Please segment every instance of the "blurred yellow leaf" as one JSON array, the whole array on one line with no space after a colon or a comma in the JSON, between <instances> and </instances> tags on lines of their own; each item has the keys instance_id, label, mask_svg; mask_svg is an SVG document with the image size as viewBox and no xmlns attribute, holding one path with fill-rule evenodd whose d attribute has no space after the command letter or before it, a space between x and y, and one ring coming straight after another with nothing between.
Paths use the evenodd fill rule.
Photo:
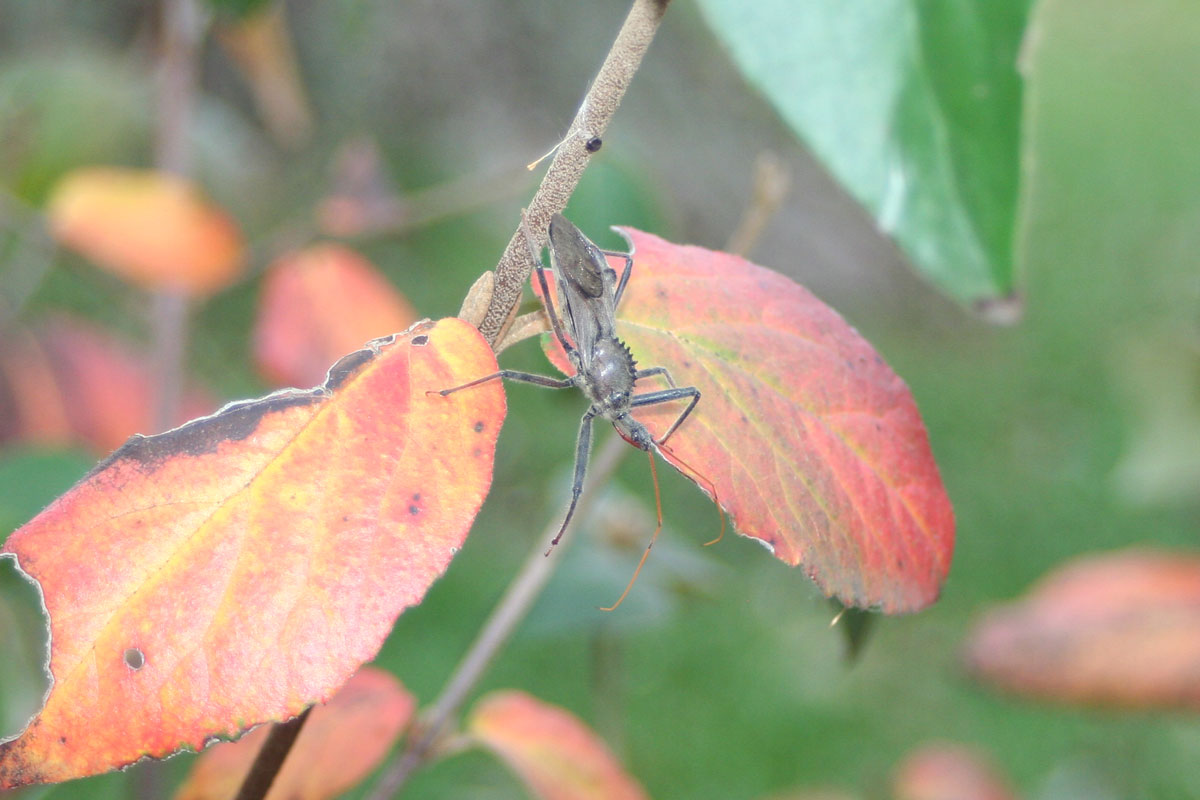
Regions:
<instances>
[{"instance_id":1,"label":"blurred yellow leaf","mask_svg":"<svg viewBox=\"0 0 1200 800\"><path fill-rule=\"evenodd\" d=\"M242 258L242 240L230 216L204 200L191 182L169 174L151 170L95 167L77 170L66 175L53 190L47 210L55 237L106 270L145 288L178 290L193 295L206 295L225 287L237 278Z\"/></svg>"}]
</instances>

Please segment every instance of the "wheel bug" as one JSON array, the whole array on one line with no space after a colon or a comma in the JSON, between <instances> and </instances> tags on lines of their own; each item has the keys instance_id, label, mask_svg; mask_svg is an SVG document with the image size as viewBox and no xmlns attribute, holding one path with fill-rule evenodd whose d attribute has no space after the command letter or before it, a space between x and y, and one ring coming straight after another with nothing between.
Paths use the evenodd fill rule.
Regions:
<instances>
[{"instance_id":1,"label":"wheel bug","mask_svg":"<svg viewBox=\"0 0 1200 800\"><path fill-rule=\"evenodd\" d=\"M583 488L592 442L592 422L597 416L609 420L624 439L650 455L653 472L653 453L662 454L667 439L681 426L699 402L701 394L695 387L678 387L666 367L638 369L629 348L615 334L615 312L631 274L633 259L630 254L602 251L565 217L557 213L552 216L548 229L550 259L562 314L557 312L537 249L527 228L525 233L533 254L543 302L554 334L575 369L575 375L561 379L506 369L436 393L445 396L501 377L554 389L578 387L592 404L582 417L577 443L572 496L564 518L546 553L559 543L573 515ZM631 415L634 408L687 399L687 405L660 439L655 439L646 427ZM638 379L662 375L670 388L634 395L634 388ZM620 279L605 258L606 253L626 259ZM638 572L645 561L649 546L637 568Z\"/></svg>"}]
</instances>

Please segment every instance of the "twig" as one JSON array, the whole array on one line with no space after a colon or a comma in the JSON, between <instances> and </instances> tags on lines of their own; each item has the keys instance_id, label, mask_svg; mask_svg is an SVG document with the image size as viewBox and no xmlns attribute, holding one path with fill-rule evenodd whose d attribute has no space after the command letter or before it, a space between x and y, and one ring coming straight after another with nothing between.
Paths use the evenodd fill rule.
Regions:
<instances>
[{"instance_id":1,"label":"twig","mask_svg":"<svg viewBox=\"0 0 1200 800\"><path fill-rule=\"evenodd\" d=\"M366 800L386 800L394 796L415 770L429 758L451 719L455 716L495 656L530 609L561 558L561 550L575 537L568 535L561 544L547 555L545 551L546 542L557 532L558 525L552 522L536 540L524 563L439 696L424 715L405 750L386 767L376 786L366 796ZM607 483L629 448L621 438L614 436L608 439L597 455L586 486L578 504L576 519L584 517L598 494L597 488Z\"/></svg>"},{"instance_id":2,"label":"twig","mask_svg":"<svg viewBox=\"0 0 1200 800\"><path fill-rule=\"evenodd\" d=\"M279 772L313 707L309 706L298 716L286 722L274 724L269 734L252 765L234 800L263 800Z\"/></svg>"},{"instance_id":3,"label":"twig","mask_svg":"<svg viewBox=\"0 0 1200 800\"><path fill-rule=\"evenodd\" d=\"M544 247L550 216L562 211L578 183L594 146L589 149L589 143L602 137L645 53L669 4L669 0L634 0L632 7L590 89L586 95L539 188L526 209L526 218L538 245ZM534 266L525 235L519 228L510 240L496 268L495 290L479 329L490 345L498 341L514 315L526 282Z\"/></svg>"},{"instance_id":4,"label":"twig","mask_svg":"<svg viewBox=\"0 0 1200 800\"><path fill-rule=\"evenodd\" d=\"M737 228L730 237L725 247L727 252L746 256L758 241L771 218L778 210L790 190L791 176L785 163L774 152L762 151L754 163L754 183L752 197Z\"/></svg>"},{"instance_id":5,"label":"twig","mask_svg":"<svg viewBox=\"0 0 1200 800\"><path fill-rule=\"evenodd\" d=\"M199 48L206 27L202 11L194 0L165 0L163 7L161 55L156 97L157 121L155 144L155 163L160 170L187 177L191 170L189 139L193 111ZM183 361L187 336L187 298L181 291L162 289L153 296L152 331L155 350L153 359L156 391L153 422L156 431L166 430L175 423L182 393Z\"/></svg>"}]
</instances>

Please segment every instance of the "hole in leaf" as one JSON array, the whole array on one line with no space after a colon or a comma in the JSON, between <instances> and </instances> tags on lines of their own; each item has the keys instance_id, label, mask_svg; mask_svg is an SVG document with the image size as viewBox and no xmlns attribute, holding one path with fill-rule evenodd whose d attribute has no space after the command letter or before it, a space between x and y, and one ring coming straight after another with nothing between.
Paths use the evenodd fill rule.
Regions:
<instances>
[{"instance_id":1,"label":"hole in leaf","mask_svg":"<svg viewBox=\"0 0 1200 800\"><path fill-rule=\"evenodd\" d=\"M129 648L124 653L124 662L130 669L136 671L141 669L145 664L146 659L142 651L137 648Z\"/></svg>"},{"instance_id":2,"label":"hole in leaf","mask_svg":"<svg viewBox=\"0 0 1200 800\"><path fill-rule=\"evenodd\" d=\"M411 341L412 346L424 346L428 344L429 338L427 335L417 335Z\"/></svg>"}]
</instances>

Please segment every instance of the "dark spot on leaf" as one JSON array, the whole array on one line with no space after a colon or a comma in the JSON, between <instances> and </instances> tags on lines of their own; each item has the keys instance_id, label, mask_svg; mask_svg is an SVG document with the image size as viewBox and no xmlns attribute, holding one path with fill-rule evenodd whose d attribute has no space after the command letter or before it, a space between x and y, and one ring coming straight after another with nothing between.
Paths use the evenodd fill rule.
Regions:
<instances>
[{"instance_id":1,"label":"dark spot on leaf","mask_svg":"<svg viewBox=\"0 0 1200 800\"><path fill-rule=\"evenodd\" d=\"M347 515L342 515L342 518L341 518L343 522L348 522L349 518L349 516Z\"/></svg>"},{"instance_id":2,"label":"dark spot on leaf","mask_svg":"<svg viewBox=\"0 0 1200 800\"><path fill-rule=\"evenodd\" d=\"M475 447L472 453L473 457L477 458L482 456L482 448Z\"/></svg>"},{"instance_id":3,"label":"dark spot on leaf","mask_svg":"<svg viewBox=\"0 0 1200 800\"><path fill-rule=\"evenodd\" d=\"M413 516L417 516L420 512L420 507L412 503L409 507L409 513Z\"/></svg>"},{"instance_id":4,"label":"dark spot on leaf","mask_svg":"<svg viewBox=\"0 0 1200 800\"><path fill-rule=\"evenodd\" d=\"M132 670L137 671L144 667L146 660L142 651L137 648L129 648L124 653L124 663Z\"/></svg>"},{"instance_id":5,"label":"dark spot on leaf","mask_svg":"<svg viewBox=\"0 0 1200 800\"><path fill-rule=\"evenodd\" d=\"M67 737L63 736L59 736L59 743L63 745L67 744Z\"/></svg>"},{"instance_id":6,"label":"dark spot on leaf","mask_svg":"<svg viewBox=\"0 0 1200 800\"><path fill-rule=\"evenodd\" d=\"M375 358L376 353L369 349L362 349L351 353L341 358L329 369L325 383L324 388L331 391L342 385L359 370L362 366Z\"/></svg>"},{"instance_id":7,"label":"dark spot on leaf","mask_svg":"<svg viewBox=\"0 0 1200 800\"><path fill-rule=\"evenodd\" d=\"M485 427L483 421L477 421L473 427L474 430L477 434L483 431Z\"/></svg>"},{"instance_id":8,"label":"dark spot on leaf","mask_svg":"<svg viewBox=\"0 0 1200 800\"><path fill-rule=\"evenodd\" d=\"M411 341L412 346L424 346L428 344L429 338L427 335L422 334L414 337Z\"/></svg>"},{"instance_id":9,"label":"dark spot on leaf","mask_svg":"<svg viewBox=\"0 0 1200 800\"><path fill-rule=\"evenodd\" d=\"M658 286L655 291L656 298L661 301L666 301L668 298L668 293L663 287Z\"/></svg>"},{"instance_id":10,"label":"dark spot on leaf","mask_svg":"<svg viewBox=\"0 0 1200 800\"><path fill-rule=\"evenodd\" d=\"M420 493L414 493L411 498L413 502L419 502L421 498L421 497Z\"/></svg>"},{"instance_id":11,"label":"dark spot on leaf","mask_svg":"<svg viewBox=\"0 0 1200 800\"><path fill-rule=\"evenodd\" d=\"M264 416L294 407L299 407L321 402L325 396L322 390L305 392L280 392L260 399L231 403L215 414L195 420L173 430L152 436L134 435L120 448L93 468L89 476L101 472L112 464L124 460L137 462L150 469L157 467L163 460L180 455L197 456L215 451L222 442L246 440L257 429Z\"/></svg>"}]
</instances>

